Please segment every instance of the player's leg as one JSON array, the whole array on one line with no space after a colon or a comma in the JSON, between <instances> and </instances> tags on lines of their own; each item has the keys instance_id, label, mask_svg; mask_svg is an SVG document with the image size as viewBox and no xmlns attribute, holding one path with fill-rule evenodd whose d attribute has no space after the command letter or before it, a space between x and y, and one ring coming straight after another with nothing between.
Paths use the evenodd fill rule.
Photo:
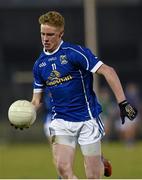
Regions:
<instances>
[{"instance_id":1,"label":"player's leg","mask_svg":"<svg viewBox=\"0 0 142 180\"><path fill-rule=\"evenodd\" d=\"M84 162L86 174L87 178L98 179L102 177L104 173L104 164L103 164L101 156L102 156L101 147L101 139L104 134L104 128L103 124L99 118L95 119L92 119L84 122L84 124L80 132L78 140L79 143L83 154L84 156Z\"/></svg>"},{"instance_id":2,"label":"player's leg","mask_svg":"<svg viewBox=\"0 0 142 180\"><path fill-rule=\"evenodd\" d=\"M101 145L99 140L98 142L91 144L85 145L81 145L81 149L84 156L84 164L85 168L86 176L88 179L99 179L103 176L104 172L104 165L102 161L101 154Z\"/></svg>"},{"instance_id":3,"label":"player's leg","mask_svg":"<svg viewBox=\"0 0 142 180\"><path fill-rule=\"evenodd\" d=\"M77 179L73 172L73 165L75 150L76 149L70 146L56 143L56 144L51 145L53 146L53 152L54 162L58 172L61 178L66 179Z\"/></svg>"},{"instance_id":4,"label":"player's leg","mask_svg":"<svg viewBox=\"0 0 142 180\"><path fill-rule=\"evenodd\" d=\"M60 176L65 179L75 179L76 177L73 172L73 165L75 152L77 140L76 141L76 136L70 131L71 127L71 123L60 119L61 120L55 119L57 120L52 121L49 128L50 128L51 139L52 143L53 154L55 165ZM75 131L76 133L76 130Z\"/></svg>"}]
</instances>

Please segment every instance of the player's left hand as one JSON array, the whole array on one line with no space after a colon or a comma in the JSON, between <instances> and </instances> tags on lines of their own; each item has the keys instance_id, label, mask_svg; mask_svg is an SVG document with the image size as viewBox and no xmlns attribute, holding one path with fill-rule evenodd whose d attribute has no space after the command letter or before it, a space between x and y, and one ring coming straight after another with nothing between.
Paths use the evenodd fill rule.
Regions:
<instances>
[{"instance_id":1,"label":"player's left hand","mask_svg":"<svg viewBox=\"0 0 142 180\"><path fill-rule=\"evenodd\" d=\"M131 121L135 119L138 113L137 109L133 106L126 100L122 101L120 104L119 102L120 114L122 122L123 125L125 122L125 117L128 117Z\"/></svg>"}]
</instances>

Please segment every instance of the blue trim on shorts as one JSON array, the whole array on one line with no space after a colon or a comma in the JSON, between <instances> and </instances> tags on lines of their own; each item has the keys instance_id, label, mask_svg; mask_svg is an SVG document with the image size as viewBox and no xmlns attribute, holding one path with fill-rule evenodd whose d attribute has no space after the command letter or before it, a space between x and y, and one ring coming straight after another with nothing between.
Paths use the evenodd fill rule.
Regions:
<instances>
[{"instance_id":1,"label":"blue trim on shorts","mask_svg":"<svg viewBox=\"0 0 142 180\"><path fill-rule=\"evenodd\" d=\"M99 116L96 118L96 123L97 121L99 127L99 131L103 137L105 133L104 129L104 125L100 117Z\"/></svg>"}]
</instances>

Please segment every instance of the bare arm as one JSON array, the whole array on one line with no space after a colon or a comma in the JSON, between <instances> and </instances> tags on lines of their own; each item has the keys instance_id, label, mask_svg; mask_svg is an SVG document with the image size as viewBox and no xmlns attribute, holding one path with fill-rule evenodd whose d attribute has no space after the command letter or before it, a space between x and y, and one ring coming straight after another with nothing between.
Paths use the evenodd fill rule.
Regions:
<instances>
[{"instance_id":1,"label":"bare arm","mask_svg":"<svg viewBox=\"0 0 142 180\"><path fill-rule=\"evenodd\" d=\"M118 76L113 68L105 64L104 64L97 70L97 74L100 74L104 76L107 82L111 88L115 96L118 103L119 103L125 100L126 99L121 83L118 77Z\"/></svg>"},{"instance_id":2,"label":"bare arm","mask_svg":"<svg viewBox=\"0 0 142 180\"><path fill-rule=\"evenodd\" d=\"M35 107L36 111L39 110L42 105L42 100L43 94L41 93L33 93L32 101L31 102Z\"/></svg>"}]
</instances>

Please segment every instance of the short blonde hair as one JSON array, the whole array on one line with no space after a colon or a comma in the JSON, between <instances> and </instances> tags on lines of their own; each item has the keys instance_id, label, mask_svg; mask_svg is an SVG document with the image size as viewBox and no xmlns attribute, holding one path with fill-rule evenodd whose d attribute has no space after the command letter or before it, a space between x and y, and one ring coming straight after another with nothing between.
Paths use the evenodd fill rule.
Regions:
<instances>
[{"instance_id":1,"label":"short blonde hair","mask_svg":"<svg viewBox=\"0 0 142 180\"><path fill-rule=\"evenodd\" d=\"M64 29L65 23L64 17L58 12L54 11L50 11L44 14L39 17L39 24L47 24L55 27Z\"/></svg>"}]
</instances>

